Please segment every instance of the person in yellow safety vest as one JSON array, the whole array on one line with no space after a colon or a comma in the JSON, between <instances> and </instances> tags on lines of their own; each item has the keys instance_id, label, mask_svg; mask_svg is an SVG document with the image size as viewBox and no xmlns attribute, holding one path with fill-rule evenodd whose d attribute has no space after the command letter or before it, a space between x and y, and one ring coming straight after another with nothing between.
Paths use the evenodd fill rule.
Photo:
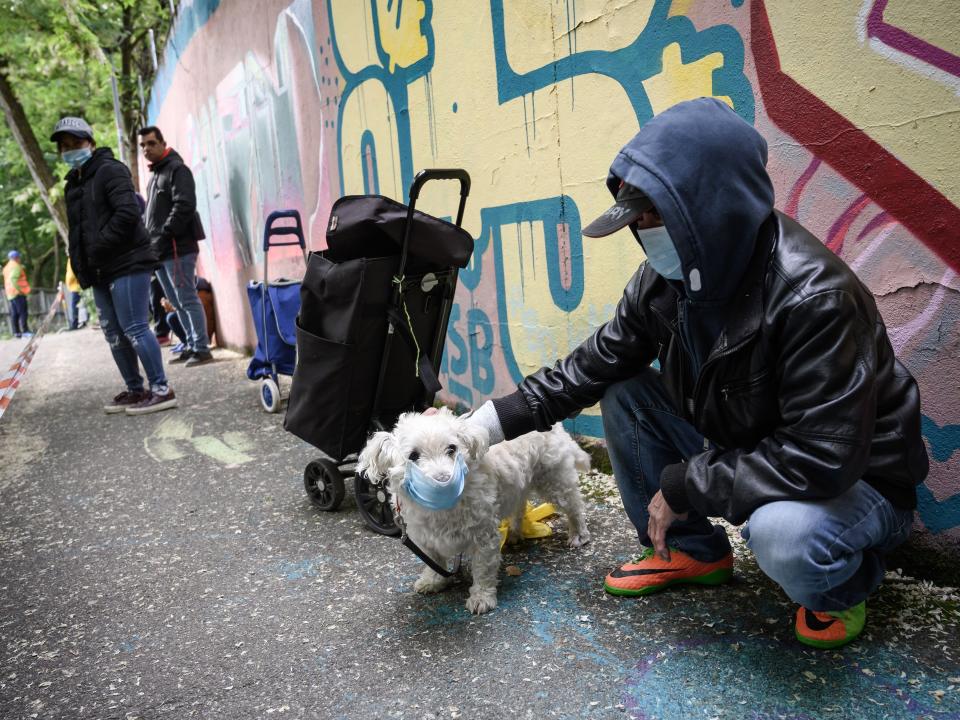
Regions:
<instances>
[{"instance_id":1,"label":"person in yellow safety vest","mask_svg":"<svg viewBox=\"0 0 960 720\"><path fill-rule=\"evenodd\" d=\"M20 253L16 250L11 250L8 254L8 261L3 268L4 285L10 311L10 324L12 333L17 339L26 336L30 338L31 334L28 328L28 313L27 298L31 290L25 271L20 261Z\"/></svg>"},{"instance_id":2,"label":"person in yellow safety vest","mask_svg":"<svg viewBox=\"0 0 960 720\"><path fill-rule=\"evenodd\" d=\"M66 265L65 284L69 323L68 330L75 330L79 328L78 314L81 295L81 286L76 276L68 259Z\"/></svg>"}]
</instances>

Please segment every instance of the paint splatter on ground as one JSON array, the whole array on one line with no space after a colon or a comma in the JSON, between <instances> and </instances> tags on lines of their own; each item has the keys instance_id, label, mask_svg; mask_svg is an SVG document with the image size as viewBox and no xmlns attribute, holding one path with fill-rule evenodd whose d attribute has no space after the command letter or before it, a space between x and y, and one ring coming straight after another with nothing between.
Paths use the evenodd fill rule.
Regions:
<instances>
[{"instance_id":1,"label":"paint splatter on ground","mask_svg":"<svg viewBox=\"0 0 960 720\"><path fill-rule=\"evenodd\" d=\"M583 479L594 540L579 552L566 549L562 522L552 537L507 550L504 560L520 573L503 575L497 611L477 618L465 611L466 581L432 597L410 591L420 563L395 540L367 531L349 498L337 513L320 513L309 505L302 488L302 470L315 451L281 430L281 418L259 410L256 385L243 380L244 361L226 359L200 368L171 368L171 378L183 407L154 417L105 416L100 405L117 391L116 373L101 335L86 331L48 338L0 431L0 650L0 718L302 717L307 718L789 718L960 718L959 600L957 591L892 573L871 603L867 629L856 645L834 652L813 651L795 643L791 622L794 606L762 574L731 527L737 560L736 579L725 587L677 589L644 599L618 599L602 592L602 576L637 551L610 477L595 472ZM144 443L175 418L177 456L152 457ZM212 436L250 460L225 465L196 438ZM91 358L78 373L73 358Z\"/></svg>"}]
</instances>

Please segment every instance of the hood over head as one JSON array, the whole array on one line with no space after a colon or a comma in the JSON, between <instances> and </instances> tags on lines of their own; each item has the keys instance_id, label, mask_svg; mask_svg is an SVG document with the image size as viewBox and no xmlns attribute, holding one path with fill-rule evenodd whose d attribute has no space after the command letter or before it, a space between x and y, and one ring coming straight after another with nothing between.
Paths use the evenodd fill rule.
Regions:
<instances>
[{"instance_id":1,"label":"hood over head","mask_svg":"<svg viewBox=\"0 0 960 720\"><path fill-rule=\"evenodd\" d=\"M615 198L623 182L639 189L650 199L660 215L681 259L684 289L688 298L698 302L726 302L734 294L753 254L760 226L773 211L774 189L766 170L767 146L762 136L723 102L712 98L700 98L678 104L652 118L618 154L611 166L607 184Z\"/></svg>"}]
</instances>

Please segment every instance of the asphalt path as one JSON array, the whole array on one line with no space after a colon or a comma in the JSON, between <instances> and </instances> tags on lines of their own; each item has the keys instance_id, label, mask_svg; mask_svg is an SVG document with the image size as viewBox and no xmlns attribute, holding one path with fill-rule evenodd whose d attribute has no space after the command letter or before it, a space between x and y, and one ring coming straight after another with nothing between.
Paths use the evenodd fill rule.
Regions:
<instances>
[{"instance_id":1,"label":"asphalt path","mask_svg":"<svg viewBox=\"0 0 960 720\"><path fill-rule=\"evenodd\" d=\"M466 580L438 595L420 596L410 589L422 565L399 541L366 530L350 498L337 513L320 512L309 503L302 486L303 467L319 453L282 430L282 417L260 411L255 385L244 378L245 359L222 350L213 365L169 370L182 407L142 418L103 414L102 404L122 388L106 344L98 331L85 330L46 336L0 428L0 718L54 718L960 718L960 671L957 592L893 572L869 605L868 627L861 639L841 651L814 651L795 642L792 604L762 573L739 542L735 580L722 588L677 588L645 599L618 599L602 592L603 575L638 552L636 541L606 477L588 477L592 542L580 550L567 549L562 522L550 538L523 543L504 557L518 574L503 574L497 610L478 618L465 611ZM0 342L0 362L11 362L21 345Z\"/></svg>"}]
</instances>

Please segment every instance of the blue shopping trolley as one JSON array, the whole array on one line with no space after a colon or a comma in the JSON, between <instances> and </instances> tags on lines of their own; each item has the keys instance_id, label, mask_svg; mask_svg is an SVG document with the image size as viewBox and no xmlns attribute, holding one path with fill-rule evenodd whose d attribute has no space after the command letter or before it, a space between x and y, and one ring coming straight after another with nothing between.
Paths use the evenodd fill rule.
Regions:
<instances>
[{"instance_id":1,"label":"blue shopping trolley","mask_svg":"<svg viewBox=\"0 0 960 720\"><path fill-rule=\"evenodd\" d=\"M270 283L268 266L269 252L272 247L299 245L306 261L306 246L300 215L297 210L280 210L272 212L266 219L263 238L263 282L252 281L248 284L247 291L257 335L257 347L247 370L247 378L260 381L259 394L261 405L266 412L275 413L280 409L282 398L279 379L280 375L293 376L296 364L296 318L300 308L300 281L280 279ZM275 224L278 220L293 219L293 224Z\"/></svg>"}]
</instances>

